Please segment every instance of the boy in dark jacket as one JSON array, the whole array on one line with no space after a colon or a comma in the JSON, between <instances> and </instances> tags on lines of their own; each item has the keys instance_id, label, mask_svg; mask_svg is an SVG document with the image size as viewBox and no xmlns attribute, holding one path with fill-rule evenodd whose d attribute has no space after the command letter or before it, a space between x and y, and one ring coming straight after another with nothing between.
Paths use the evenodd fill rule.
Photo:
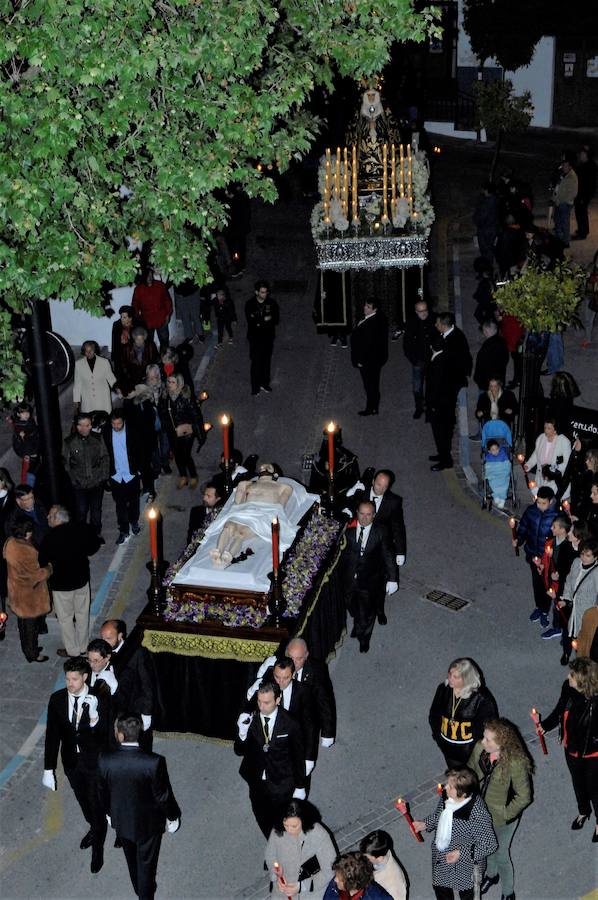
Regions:
<instances>
[{"instance_id":1,"label":"boy in dark jacket","mask_svg":"<svg viewBox=\"0 0 598 900\"><path fill-rule=\"evenodd\" d=\"M222 346L224 332L225 328L228 335L228 342L232 344L233 338L232 323L237 323L237 317L234 302L226 289L219 286L211 297L217 325L218 335L218 347Z\"/></svg>"},{"instance_id":2,"label":"boy in dark jacket","mask_svg":"<svg viewBox=\"0 0 598 900\"><path fill-rule=\"evenodd\" d=\"M557 505L554 491L545 485L538 489L536 501L526 509L519 523L516 539L513 539L513 546L524 545L526 561L530 567L535 604L535 608L529 617L532 622L539 622L544 629L548 628L548 615L551 605L551 600L548 594L541 569L546 541L551 535L551 526L559 511Z\"/></svg>"},{"instance_id":3,"label":"boy in dark jacket","mask_svg":"<svg viewBox=\"0 0 598 900\"><path fill-rule=\"evenodd\" d=\"M35 476L39 466L39 435L38 428L31 405L23 401L14 407L11 416L14 431L12 443L15 454L22 462L21 481L33 487L35 483Z\"/></svg>"}]
</instances>

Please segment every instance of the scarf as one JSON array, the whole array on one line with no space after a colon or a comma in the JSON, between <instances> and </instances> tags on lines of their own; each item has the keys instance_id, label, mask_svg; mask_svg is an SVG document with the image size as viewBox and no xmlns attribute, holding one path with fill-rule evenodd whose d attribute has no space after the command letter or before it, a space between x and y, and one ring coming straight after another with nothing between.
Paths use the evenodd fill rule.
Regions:
<instances>
[{"instance_id":1,"label":"scarf","mask_svg":"<svg viewBox=\"0 0 598 900\"><path fill-rule=\"evenodd\" d=\"M439 818L436 833L435 843L438 850L443 851L449 847L451 841L452 831L453 814L467 803L472 798L468 797L461 800L455 801L450 798L447 799L445 806Z\"/></svg>"}]
</instances>

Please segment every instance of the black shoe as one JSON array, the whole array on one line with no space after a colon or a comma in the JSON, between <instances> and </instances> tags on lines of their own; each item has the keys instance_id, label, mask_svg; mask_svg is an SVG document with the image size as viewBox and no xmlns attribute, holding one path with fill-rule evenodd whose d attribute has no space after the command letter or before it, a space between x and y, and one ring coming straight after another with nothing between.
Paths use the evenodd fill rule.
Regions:
<instances>
[{"instance_id":1,"label":"black shoe","mask_svg":"<svg viewBox=\"0 0 598 900\"><path fill-rule=\"evenodd\" d=\"M480 893L483 895L494 885L498 883L499 879L499 875L491 877L485 875L482 881Z\"/></svg>"},{"instance_id":2,"label":"black shoe","mask_svg":"<svg viewBox=\"0 0 598 900\"><path fill-rule=\"evenodd\" d=\"M170 465L164 465L166 466L162 466L162 472L164 475L168 475L172 473L172 469Z\"/></svg>"},{"instance_id":3,"label":"black shoe","mask_svg":"<svg viewBox=\"0 0 598 900\"><path fill-rule=\"evenodd\" d=\"M387 619L386 615L383 613L378 613L377 618L378 624L382 626L386 625L388 620Z\"/></svg>"},{"instance_id":4,"label":"black shoe","mask_svg":"<svg viewBox=\"0 0 598 900\"><path fill-rule=\"evenodd\" d=\"M139 525L140 524L135 524L131 525L131 531L134 536L140 535L141 529Z\"/></svg>"},{"instance_id":5,"label":"black shoe","mask_svg":"<svg viewBox=\"0 0 598 900\"><path fill-rule=\"evenodd\" d=\"M360 653L365 653L369 652L370 646L369 641L360 641Z\"/></svg>"},{"instance_id":6,"label":"black shoe","mask_svg":"<svg viewBox=\"0 0 598 900\"><path fill-rule=\"evenodd\" d=\"M116 541L116 545L120 545L124 544L128 541L130 536L128 532L127 533L123 532L120 532L118 537Z\"/></svg>"},{"instance_id":7,"label":"black shoe","mask_svg":"<svg viewBox=\"0 0 598 900\"><path fill-rule=\"evenodd\" d=\"M427 458L432 462L437 462L440 460L440 456L438 455L431 455Z\"/></svg>"},{"instance_id":8,"label":"black shoe","mask_svg":"<svg viewBox=\"0 0 598 900\"><path fill-rule=\"evenodd\" d=\"M416 409L413 414L412 418L416 420L420 419L423 416L424 410L420 409Z\"/></svg>"},{"instance_id":9,"label":"black shoe","mask_svg":"<svg viewBox=\"0 0 598 900\"><path fill-rule=\"evenodd\" d=\"M515 893L512 893L508 895L502 895L501 893L501 900L516 900Z\"/></svg>"},{"instance_id":10,"label":"black shoe","mask_svg":"<svg viewBox=\"0 0 598 900\"><path fill-rule=\"evenodd\" d=\"M92 874L96 874L102 869L104 861L103 851L103 847L93 847L92 852L92 856L90 868Z\"/></svg>"},{"instance_id":11,"label":"black shoe","mask_svg":"<svg viewBox=\"0 0 598 900\"><path fill-rule=\"evenodd\" d=\"M80 843L80 849L85 849L89 848L92 844L92 833L90 829L82 839Z\"/></svg>"},{"instance_id":12,"label":"black shoe","mask_svg":"<svg viewBox=\"0 0 598 900\"><path fill-rule=\"evenodd\" d=\"M43 623L38 629L38 634L48 634L48 627L46 622L45 619Z\"/></svg>"},{"instance_id":13,"label":"black shoe","mask_svg":"<svg viewBox=\"0 0 598 900\"><path fill-rule=\"evenodd\" d=\"M438 462L438 463L430 467L430 471L436 472L441 471L448 469L452 469L454 465L453 462L449 462L445 463Z\"/></svg>"},{"instance_id":14,"label":"black shoe","mask_svg":"<svg viewBox=\"0 0 598 900\"><path fill-rule=\"evenodd\" d=\"M568 665L569 660L569 656L567 653L563 653L560 659L560 663L563 667L564 666Z\"/></svg>"},{"instance_id":15,"label":"black shoe","mask_svg":"<svg viewBox=\"0 0 598 900\"><path fill-rule=\"evenodd\" d=\"M585 815L581 815L576 817L573 821L571 825L571 830L575 831L580 830L584 827L585 823L589 816Z\"/></svg>"},{"instance_id":16,"label":"black shoe","mask_svg":"<svg viewBox=\"0 0 598 900\"><path fill-rule=\"evenodd\" d=\"M114 842L114 848L117 849L122 848L122 843L119 837L117 835Z\"/></svg>"},{"instance_id":17,"label":"black shoe","mask_svg":"<svg viewBox=\"0 0 598 900\"><path fill-rule=\"evenodd\" d=\"M378 414L378 410L370 410L366 409L361 411L358 411L357 415L361 416L367 416L376 415Z\"/></svg>"},{"instance_id":18,"label":"black shoe","mask_svg":"<svg viewBox=\"0 0 598 900\"><path fill-rule=\"evenodd\" d=\"M598 843L598 832L594 831L594 832L591 839L592 843Z\"/></svg>"}]
</instances>

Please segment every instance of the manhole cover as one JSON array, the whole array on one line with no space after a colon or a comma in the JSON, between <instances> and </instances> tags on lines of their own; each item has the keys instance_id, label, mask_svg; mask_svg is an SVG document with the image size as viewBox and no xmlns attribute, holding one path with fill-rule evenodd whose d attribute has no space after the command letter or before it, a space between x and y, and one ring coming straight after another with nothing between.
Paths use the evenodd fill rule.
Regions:
<instances>
[{"instance_id":1,"label":"manhole cover","mask_svg":"<svg viewBox=\"0 0 598 900\"><path fill-rule=\"evenodd\" d=\"M307 280L278 280L273 283L272 290L274 294L279 293L296 293L300 294L304 293L307 287Z\"/></svg>"},{"instance_id":2,"label":"manhole cover","mask_svg":"<svg viewBox=\"0 0 598 900\"><path fill-rule=\"evenodd\" d=\"M458 611L471 604L470 601L464 599L440 590L433 590L426 594L425 598L437 604L453 611Z\"/></svg>"},{"instance_id":3,"label":"manhole cover","mask_svg":"<svg viewBox=\"0 0 598 900\"><path fill-rule=\"evenodd\" d=\"M302 470L311 470L313 466L314 454L312 453L305 453L302 458Z\"/></svg>"}]
</instances>

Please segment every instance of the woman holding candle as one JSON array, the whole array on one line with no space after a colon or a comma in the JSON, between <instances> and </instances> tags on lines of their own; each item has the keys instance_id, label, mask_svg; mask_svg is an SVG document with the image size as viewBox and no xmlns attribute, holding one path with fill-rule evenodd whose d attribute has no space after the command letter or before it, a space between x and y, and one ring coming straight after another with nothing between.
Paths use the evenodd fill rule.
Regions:
<instances>
[{"instance_id":1,"label":"woman holding candle","mask_svg":"<svg viewBox=\"0 0 598 900\"><path fill-rule=\"evenodd\" d=\"M167 431L179 473L178 490L188 485L193 490L198 483L196 466L192 458L192 449L196 435L201 446L205 441L205 434L202 415L193 393L185 383L181 373L173 373L167 377L165 390L160 401L160 413L162 425Z\"/></svg>"},{"instance_id":2,"label":"woman holding candle","mask_svg":"<svg viewBox=\"0 0 598 900\"><path fill-rule=\"evenodd\" d=\"M568 627L562 638L563 654L567 662L571 653L571 641L577 637L585 611L597 605L598 601L598 539L591 538L580 542L579 547L579 557L573 560L561 597L557 602L558 607L569 613L568 622Z\"/></svg>"},{"instance_id":3,"label":"woman holding candle","mask_svg":"<svg viewBox=\"0 0 598 900\"><path fill-rule=\"evenodd\" d=\"M332 864L336 856L336 850L329 833L318 821L318 811L307 801L292 799L287 805L279 821L272 830L265 850L265 863L271 877L271 889L276 897L293 897L299 894L308 894L314 898L322 898L324 890L329 881ZM274 863L278 863L284 882L284 886L275 869Z\"/></svg>"},{"instance_id":4,"label":"woman holding candle","mask_svg":"<svg viewBox=\"0 0 598 900\"><path fill-rule=\"evenodd\" d=\"M597 821L591 841L598 844L598 663L582 656L569 664L569 676L563 684L559 700L553 711L543 721L540 729L543 734L559 726L559 739L565 751L565 757L571 776L578 807L578 815L571 824L571 830L581 830L593 811Z\"/></svg>"},{"instance_id":5,"label":"woman holding candle","mask_svg":"<svg viewBox=\"0 0 598 900\"><path fill-rule=\"evenodd\" d=\"M496 851L498 847L490 813L479 793L478 776L469 768L449 769L444 792L434 812L423 821L415 820L414 827L417 832L427 831L436 833L432 846L433 888L437 900L453 900L455 890L462 900L473 900L474 866L483 866L485 859Z\"/></svg>"},{"instance_id":6,"label":"woman holding candle","mask_svg":"<svg viewBox=\"0 0 598 900\"><path fill-rule=\"evenodd\" d=\"M514 872L509 850L523 811L532 803L532 776L534 765L516 728L506 719L491 719L486 723L482 740L475 745L468 765L479 777L481 794L491 815L498 843L498 850L488 858L486 874L482 884L483 892L500 880L504 900L514 900Z\"/></svg>"},{"instance_id":7,"label":"woman holding candle","mask_svg":"<svg viewBox=\"0 0 598 900\"><path fill-rule=\"evenodd\" d=\"M429 718L432 735L442 752L449 767L456 767L465 765L476 741L482 737L485 721L497 717L498 711L495 699L489 690L483 685L481 672L473 661L467 658L458 658L449 665L447 679L438 686L430 709Z\"/></svg>"}]
</instances>

